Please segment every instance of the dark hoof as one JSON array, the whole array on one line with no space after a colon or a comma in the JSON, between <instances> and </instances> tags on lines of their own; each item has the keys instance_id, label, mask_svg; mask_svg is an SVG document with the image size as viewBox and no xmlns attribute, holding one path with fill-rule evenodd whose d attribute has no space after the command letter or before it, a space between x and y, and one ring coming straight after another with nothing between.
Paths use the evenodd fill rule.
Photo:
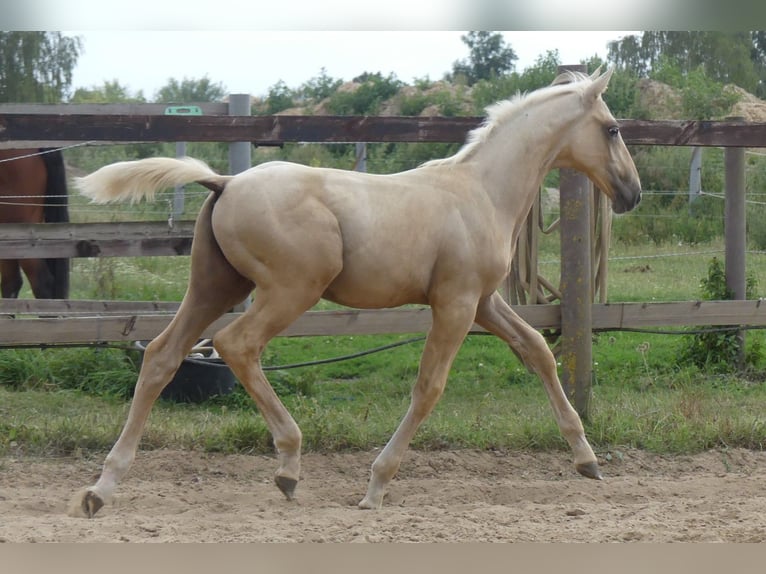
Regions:
<instances>
[{"instance_id":1,"label":"dark hoof","mask_svg":"<svg viewBox=\"0 0 766 574\"><path fill-rule=\"evenodd\" d=\"M576 466L576 470L582 475L588 478L599 480L603 480L603 477L598 466L597 462L588 462L590 463L580 464Z\"/></svg>"},{"instance_id":2,"label":"dark hoof","mask_svg":"<svg viewBox=\"0 0 766 574\"><path fill-rule=\"evenodd\" d=\"M103 507L104 503L101 497L92 492L88 491L83 498L82 503L82 511L86 517L91 518Z\"/></svg>"},{"instance_id":3,"label":"dark hoof","mask_svg":"<svg viewBox=\"0 0 766 574\"><path fill-rule=\"evenodd\" d=\"M298 481L294 479L289 478L280 476L275 476L275 483L285 496L290 501L294 499L294 494Z\"/></svg>"}]
</instances>

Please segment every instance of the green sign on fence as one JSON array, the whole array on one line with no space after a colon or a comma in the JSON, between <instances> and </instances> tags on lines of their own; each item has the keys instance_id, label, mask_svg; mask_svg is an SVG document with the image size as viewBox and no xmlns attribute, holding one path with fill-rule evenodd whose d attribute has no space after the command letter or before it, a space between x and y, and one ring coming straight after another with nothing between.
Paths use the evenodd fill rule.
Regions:
<instances>
[{"instance_id":1,"label":"green sign on fence","mask_svg":"<svg viewBox=\"0 0 766 574\"><path fill-rule=\"evenodd\" d=\"M165 115L202 115L202 109L198 106L168 106L165 110Z\"/></svg>"}]
</instances>

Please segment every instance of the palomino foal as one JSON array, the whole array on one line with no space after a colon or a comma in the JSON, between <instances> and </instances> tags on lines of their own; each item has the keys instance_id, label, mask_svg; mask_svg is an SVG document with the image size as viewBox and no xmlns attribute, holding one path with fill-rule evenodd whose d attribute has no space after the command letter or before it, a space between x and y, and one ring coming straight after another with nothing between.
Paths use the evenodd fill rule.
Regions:
<instances>
[{"instance_id":1,"label":"palomino foal","mask_svg":"<svg viewBox=\"0 0 766 574\"><path fill-rule=\"evenodd\" d=\"M367 494L359 504L360 508L378 508L415 432L440 399L455 354L474 322L501 338L543 382L558 426L573 451L575 468L588 478L602 478L579 417L562 391L553 356L541 335L522 320L495 290L506 275L519 229L548 170L566 166L584 172L612 199L614 212L625 212L640 202L640 180L616 121L601 98L612 72L590 76L572 74L548 87L489 108L486 124L471 133L466 144L453 156L393 175L374 175L278 162L262 164L236 176L219 176L199 161L156 158L111 164L75 182L81 192L98 202L138 200L165 188L196 181L212 190L196 221L188 289L173 321L147 348L126 425L106 459L99 481L74 496L71 513L92 517L112 495L132 463L150 408L205 328L256 289L253 304L239 318L216 334L213 344L257 404L273 436L278 458L275 482L289 500L300 477L301 431L268 383L259 362L266 343L322 298L356 308L381 308L413 303L431 306L432 319L409 409L394 434L373 464Z\"/></svg>"}]
</instances>

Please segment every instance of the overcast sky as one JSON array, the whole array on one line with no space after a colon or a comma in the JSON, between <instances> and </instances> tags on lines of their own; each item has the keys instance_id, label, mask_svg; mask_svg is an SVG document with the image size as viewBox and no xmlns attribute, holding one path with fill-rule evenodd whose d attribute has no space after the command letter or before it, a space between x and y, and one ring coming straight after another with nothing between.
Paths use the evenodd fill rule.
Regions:
<instances>
[{"instance_id":1,"label":"overcast sky","mask_svg":"<svg viewBox=\"0 0 766 574\"><path fill-rule=\"evenodd\" d=\"M394 73L399 80L410 83L417 78L439 79L452 68L453 61L468 57L468 49L460 38L464 31L232 31L228 30L206 31L193 30L175 31L101 31L85 30L65 33L82 37L84 50L74 71L73 87L93 88L114 79L134 93L140 90L149 101L171 79L200 79L206 76L213 82L222 84L228 93L248 93L255 96L266 95L270 87L282 80L292 89L319 75L324 67L329 76L347 81L364 72ZM549 50L558 50L563 64L575 64L595 54L605 58L608 42L636 32L580 31L509 31L504 33L506 41L518 55L517 70L523 71Z\"/></svg>"}]
</instances>

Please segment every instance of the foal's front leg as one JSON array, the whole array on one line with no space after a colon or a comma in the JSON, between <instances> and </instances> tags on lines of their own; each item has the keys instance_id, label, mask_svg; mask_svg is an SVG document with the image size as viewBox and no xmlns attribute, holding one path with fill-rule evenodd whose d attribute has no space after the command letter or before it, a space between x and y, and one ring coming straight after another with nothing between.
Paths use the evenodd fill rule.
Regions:
<instances>
[{"instance_id":1,"label":"foal's front leg","mask_svg":"<svg viewBox=\"0 0 766 574\"><path fill-rule=\"evenodd\" d=\"M413 389L410 407L393 436L373 463L367 494L359 504L361 509L377 509L381 507L387 486L398 470L405 452L420 425L429 415L442 395L453 360L473 322L475 311L475 303L462 304L458 301L453 301L442 307L432 307L433 323L425 344L417 380Z\"/></svg>"},{"instance_id":2,"label":"foal's front leg","mask_svg":"<svg viewBox=\"0 0 766 574\"><path fill-rule=\"evenodd\" d=\"M476 323L504 340L532 372L536 373L542 380L560 430L573 451L575 465L578 472L589 478L602 479L595 455L585 436L583 426L579 416L569 402L562 388L557 372L555 359L542 335L521 319L502 298L498 292L480 301L476 315Z\"/></svg>"}]
</instances>

